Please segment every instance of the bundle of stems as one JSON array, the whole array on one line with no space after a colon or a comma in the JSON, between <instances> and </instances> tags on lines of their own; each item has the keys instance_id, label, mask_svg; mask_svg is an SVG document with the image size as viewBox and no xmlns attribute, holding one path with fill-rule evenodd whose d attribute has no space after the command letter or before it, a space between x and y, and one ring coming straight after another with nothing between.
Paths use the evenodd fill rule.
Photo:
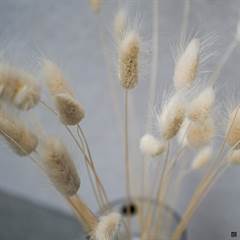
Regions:
<instances>
[{"instance_id":1,"label":"bundle of stems","mask_svg":"<svg viewBox=\"0 0 240 240\"><path fill-rule=\"evenodd\" d=\"M225 64L240 42L240 24L238 24L236 34L210 76L207 81L199 83L201 65L206 62L210 55L205 54L209 39L205 40L196 37L186 40L191 0L185 0L184 14L180 37L180 46L172 76L173 88L153 116L159 65L159 11L160 5L159 0L153 0L153 49L147 115L147 121L145 132L139 141L139 149L142 155L142 180L136 188L140 189L139 196L134 196L131 189L132 175L131 162L136 159L131 159L129 142L131 131L129 119L130 109L130 93L135 90L141 78L142 67L141 62L144 57L144 49L143 38L136 26L130 23L130 18L125 10L121 7L113 20L113 29L117 48L116 61L119 84L119 89L123 96L122 106L124 115L123 128L124 142L123 146L125 170L126 196L127 204L134 204L135 197L148 198L148 204L137 205L137 212L139 220L139 236L141 240L151 240L160 239L167 234L167 240L180 240L201 202L217 179L228 167L240 164L240 102L228 110L222 143L219 148L213 145L217 132L215 115L216 95L216 83ZM6 64L0 64L0 98L1 102L0 117L0 135L13 151L17 155L28 158L35 163L70 206L83 227L88 238L94 240L114 240L123 233L124 239L132 240L131 212L128 207L126 213L113 212L107 192L96 168L87 138L81 124L85 118L85 109L76 97L72 89L58 65L45 58L42 62L42 71L46 86L54 103L53 107L41 97L41 92L34 75ZM108 208L106 214L97 216L83 199L80 193L80 187L81 183L79 174L67 145L56 136L50 136L46 134L40 134L28 127L27 121L32 108L38 106L45 108L48 114L53 114L55 118L71 138L74 145L79 151L87 173L96 202L100 210ZM175 209L183 178L189 173L196 171L203 171L203 176L190 199L179 223L174 230L172 226L174 211L170 217L166 218L164 211L169 197L173 198L173 207ZM91 0L90 5L100 19L103 1ZM149 166L151 161L158 162L154 173L149 174ZM191 151L195 153L192 159L184 157ZM154 123L157 127L158 133L152 132L151 127ZM18 112L24 112L25 118L20 118ZM154 205L152 200L157 200L158 208ZM13 113L8 109L14 109Z\"/></svg>"}]
</instances>

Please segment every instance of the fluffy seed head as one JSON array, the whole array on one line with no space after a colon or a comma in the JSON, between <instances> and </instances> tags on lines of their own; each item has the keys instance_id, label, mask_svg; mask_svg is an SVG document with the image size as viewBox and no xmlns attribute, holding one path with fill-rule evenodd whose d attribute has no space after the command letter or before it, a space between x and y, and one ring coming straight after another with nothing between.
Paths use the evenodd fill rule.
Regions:
<instances>
[{"instance_id":1,"label":"fluffy seed head","mask_svg":"<svg viewBox=\"0 0 240 240\"><path fill-rule=\"evenodd\" d=\"M166 140L168 140L174 137L178 132L183 122L185 115L185 103L183 97L178 94L175 94L170 100L170 101L166 103L163 107L162 111L158 117L158 122L162 133L162 137Z\"/></svg>"},{"instance_id":2,"label":"fluffy seed head","mask_svg":"<svg viewBox=\"0 0 240 240\"><path fill-rule=\"evenodd\" d=\"M210 117L203 121L199 123L200 122L190 122L186 135L187 139L187 142L189 146L196 148L203 147L201 146L206 145L210 142L214 135L214 131L215 132L213 119Z\"/></svg>"},{"instance_id":3,"label":"fluffy seed head","mask_svg":"<svg viewBox=\"0 0 240 240\"><path fill-rule=\"evenodd\" d=\"M160 141L153 136L149 134L146 134L141 138L140 143L140 149L144 155L145 154L147 156L151 156L153 157L161 155L165 150L165 144Z\"/></svg>"},{"instance_id":4,"label":"fluffy seed head","mask_svg":"<svg viewBox=\"0 0 240 240\"><path fill-rule=\"evenodd\" d=\"M215 99L215 93L213 88L212 87L208 87L204 90L194 99L190 103L188 107L187 114L188 118L192 120L193 121L204 121L209 115L213 107L213 106Z\"/></svg>"},{"instance_id":5,"label":"fluffy seed head","mask_svg":"<svg viewBox=\"0 0 240 240\"><path fill-rule=\"evenodd\" d=\"M49 91L53 96L57 94L63 93L67 93L71 95L73 95L72 91L64 78L63 74L58 66L54 63L49 60L44 60L43 65L43 70L48 88Z\"/></svg>"},{"instance_id":6,"label":"fluffy seed head","mask_svg":"<svg viewBox=\"0 0 240 240\"><path fill-rule=\"evenodd\" d=\"M178 143L184 147L189 146L187 139L187 133L189 126L189 125L191 121L187 118L185 118L180 129L177 138L178 136Z\"/></svg>"},{"instance_id":7,"label":"fluffy seed head","mask_svg":"<svg viewBox=\"0 0 240 240\"><path fill-rule=\"evenodd\" d=\"M205 147L199 151L194 160L193 161L192 165L192 169L195 170L199 169L206 165L209 161L212 155L212 148L208 146Z\"/></svg>"},{"instance_id":8,"label":"fluffy seed head","mask_svg":"<svg viewBox=\"0 0 240 240\"><path fill-rule=\"evenodd\" d=\"M131 89L135 87L138 81L139 59L140 46L140 42L138 34L136 32L132 31L132 32L127 33L121 42L119 48L119 76L121 83L122 86L127 89Z\"/></svg>"},{"instance_id":9,"label":"fluffy seed head","mask_svg":"<svg viewBox=\"0 0 240 240\"><path fill-rule=\"evenodd\" d=\"M226 134L226 141L229 145L230 146L235 148L239 148L240 146L240 107L239 105L231 112L230 113L228 118L228 122Z\"/></svg>"},{"instance_id":10,"label":"fluffy seed head","mask_svg":"<svg viewBox=\"0 0 240 240\"><path fill-rule=\"evenodd\" d=\"M59 140L54 138L49 138L45 143L43 149L42 156L42 160L44 168L48 176L51 181L55 186L57 190L65 196L71 196L76 194L80 186L80 179L74 164L64 144L62 144Z\"/></svg>"},{"instance_id":11,"label":"fluffy seed head","mask_svg":"<svg viewBox=\"0 0 240 240\"><path fill-rule=\"evenodd\" d=\"M1 96L3 99L8 101L14 105L18 108L22 110L28 110L35 106L39 101L40 99L40 88L37 84L36 81L32 75L24 71L20 70L8 65L1 65L0 68L0 92Z\"/></svg>"},{"instance_id":12,"label":"fluffy seed head","mask_svg":"<svg viewBox=\"0 0 240 240\"><path fill-rule=\"evenodd\" d=\"M174 81L176 89L188 88L191 87L193 81L196 77L199 64L200 46L200 40L195 38L191 40L191 41L188 45L183 53L176 62L174 76Z\"/></svg>"},{"instance_id":13,"label":"fluffy seed head","mask_svg":"<svg viewBox=\"0 0 240 240\"><path fill-rule=\"evenodd\" d=\"M122 9L120 9L115 17L114 22L114 32L115 34L116 40L120 41L123 37L126 30L127 20L126 16L126 12Z\"/></svg>"},{"instance_id":14,"label":"fluffy seed head","mask_svg":"<svg viewBox=\"0 0 240 240\"><path fill-rule=\"evenodd\" d=\"M229 155L228 156L228 161L232 164L234 164L239 165L240 163L240 150L238 149L236 150L230 151Z\"/></svg>"},{"instance_id":15,"label":"fluffy seed head","mask_svg":"<svg viewBox=\"0 0 240 240\"><path fill-rule=\"evenodd\" d=\"M121 215L118 213L111 213L106 216L99 217L101 218L100 219L95 231L95 239L98 240L110 240L115 239L119 231L120 226L121 222Z\"/></svg>"},{"instance_id":16,"label":"fluffy seed head","mask_svg":"<svg viewBox=\"0 0 240 240\"><path fill-rule=\"evenodd\" d=\"M34 134L24 126L24 124L18 119L12 118L9 114L2 112L0 114L0 133L4 138L15 153L20 156L25 156L30 154L37 148L38 144L38 139L35 134Z\"/></svg>"},{"instance_id":17,"label":"fluffy seed head","mask_svg":"<svg viewBox=\"0 0 240 240\"><path fill-rule=\"evenodd\" d=\"M21 87L17 93L14 99L14 104L20 109L24 110L28 110L35 106L39 101L40 99L40 94L39 87L35 85L27 84Z\"/></svg>"},{"instance_id":18,"label":"fluffy seed head","mask_svg":"<svg viewBox=\"0 0 240 240\"><path fill-rule=\"evenodd\" d=\"M66 93L61 93L63 94L57 94L55 97L55 103L61 122L66 125L75 125L79 123L84 117L85 113L83 107L70 95Z\"/></svg>"}]
</instances>

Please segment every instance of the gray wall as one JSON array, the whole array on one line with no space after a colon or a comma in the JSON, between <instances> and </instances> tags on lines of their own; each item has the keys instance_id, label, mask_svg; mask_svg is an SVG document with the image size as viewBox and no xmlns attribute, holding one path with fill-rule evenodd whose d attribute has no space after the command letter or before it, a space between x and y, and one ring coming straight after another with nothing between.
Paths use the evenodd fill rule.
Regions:
<instances>
[{"instance_id":1,"label":"gray wall","mask_svg":"<svg viewBox=\"0 0 240 240\"><path fill-rule=\"evenodd\" d=\"M100 20L90 11L87 0L82 1L46 0L39 1L27 0L0 0L0 42L4 57L10 61L33 71L39 71L39 59L45 55L58 63L75 89L76 94L85 107L87 115L82 125L88 138L98 170L112 200L124 195L123 160L121 135L119 129L119 117L114 113L111 93L107 79L115 74L104 63L103 46L99 36L103 36L105 48L105 55L110 63L114 57L114 50L115 46L111 34L111 20L117 8L115 0L105 0L105 5ZM240 231L240 215L239 204L240 192L238 180L240 168L228 170L212 190L201 206L190 227L191 239L226 239L230 231ZM24 196L33 200L65 211L69 211L68 207L30 160L17 158L11 154L7 146L1 142L0 179L0 188ZM217 40L210 49L220 56L226 47L230 43L235 30L240 4L239 0L193 0L193 4L189 24L190 35L199 32L199 37L210 33L217 36ZM180 24L183 8L183 0L160 0L160 53L159 74L157 92L157 103L161 100L163 89L171 85L173 62L170 50L170 45L174 45L179 39ZM145 119L147 95L145 94L149 78L149 69L150 55L147 49L151 44L151 1L144 0L138 1L124 1L124 6L129 6L132 17L141 13L141 22L140 27L143 31L146 50L142 78L137 90L133 94L136 106L136 118L137 124L132 125L135 143L132 147L137 147L137 139L143 132ZM237 49L224 69L218 83L220 95L219 105L230 100L233 91L237 92L239 88L239 67L240 51ZM37 129L37 122L33 120L36 116L50 134L58 134L66 142L71 141L66 133L50 114L44 109L40 107L29 116ZM81 157L73 144L68 144L80 169L82 185L80 194L88 201L91 206L96 207L89 184L86 180L86 176ZM192 174L186 179L179 207L179 212L185 206L185 202L189 197L200 178L200 174ZM203 68L209 71L217 57ZM139 161L138 155L134 150L135 161ZM135 166L135 173L139 173L139 168ZM123 100L121 91L118 99ZM45 93L44 99L49 100Z\"/></svg>"}]
</instances>

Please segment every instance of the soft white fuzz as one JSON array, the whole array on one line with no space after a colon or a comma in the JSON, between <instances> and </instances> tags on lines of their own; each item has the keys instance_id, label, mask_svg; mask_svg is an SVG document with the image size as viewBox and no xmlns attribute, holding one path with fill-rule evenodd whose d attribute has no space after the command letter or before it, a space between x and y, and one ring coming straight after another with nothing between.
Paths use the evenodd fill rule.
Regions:
<instances>
[{"instance_id":1,"label":"soft white fuzz","mask_svg":"<svg viewBox=\"0 0 240 240\"><path fill-rule=\"evenodd\" d=\"M143 154L147 156L155 157L160 155L164 152L166 147L164 143L158 140L158 139L153 136L149 134L146 134L141 138L140 143L140 149Z\"/></svg>"},{"instance_id":2,"label":"soft white fuzz","mask_svg":"<svg viewBox=\"0 0 240 240\"><path fill-rule=\"evenodd\" d=\"M240 106L238 105L229 115L227 128L226 135L226 140L227 142L231 147L238 148L240 147Z\"/></svg>"},{"instance_id":3,"label":"soft white fuzz","mask_svg":"<svg viewBox=\"0 0 240 240\"><path fill-rule=\"evenodd\" d=\"M176 89L188 88L191 87L192 83L196 77L198 69L199 62L200 48L200 40L195 38L191 40L191 41L188 45L183 53L178 59L176 62L174 76L174 81Z\"/></svg>"},{"instance_id":4,"label":"soft white fuzz","mask_svg":"<svg viewBox=\"0 0 240 240\"><path fill-rule=\"evenodd\" d=\"M214 136L215 130L214 126L214 122L212 118L210 117L206 119L205 120L205 121L198 123L200 122L190 122L187 133L187 141L190 147L198 148L208 144Z\"/></svg>"},{"instance_id":5,"label":"soft white fuzz","mask_svg":"<svg viewBox=\"0 0 240 240\"><path fill-rule=\"evenodd\" d=\"M94 236L96 240L114 240L117 235L118 234L121 222L121 215L118 213L113 212L105 216L100 217L100 218L95 231Z\"/></svg>"},{"instance_id":6,"label":"soft white fuzz","mask_svg":"<svg viewBox=\"0 0 240 240\"><path fill-rule=\"evenodd\" d=\"M208 87L202 91L197 97L192 100L188 106L187 115L192 121L204 121L209 115L212 110L215 99L215 93L213 87Z\"/></svg>"},{"instance_id":7,"label":"soft white fuzz","mask_svg":"<svg viewBox=\"0 0 240 240\"><path fill-rule=\"evenodd\" d=\"M188 118L185 118L183 122L181 127L177 136L178 143L184 147L190 146L189 145L187 139L187 132L191 122Z\"/></svg>"},{"instance_id":8,"label":"soft white fuzz","mask_svg":"<svg viewBox=\"0 0 240 240\"><path fill-rule=\"evenodd\" d=\"M0 135L4 137L4 138L11 148L17 155L22 156L26 156L30 154L35 151L38 145L38 139L36 135L28 129L26 127L22 121L14 116L11 115L5 112L1 111L0 114Z\"/></svg>"},{"instance_id":9,"label":"soft white fuzz","mask_svg":"<svg viewBox=\"0 0 240 240\"><path fill-rule=\"evenodd\" d=\"M195 158L194 159L192 165L192 169L195 170L199 169L203 167L208 163L211 158L212 154L212 147L208 146L205 147L199 151Z\"/></svg>"},{"instance_id":10,"label":"soft white fuzz","mask_svg":"<svg viewBox=\"0 0 240 240\"><path fill-rule=\"evenodd\" d=\"M127 89L131 89L135 87L137 85L139 72L139 62L140 42L139 35L134 31L130 31L132 32L127 33L124 37L120 43L119 48L119 75L120 81L122 86Z\"/></svg>"},{"instance_id":11,"label":"soft white fuzz","mask_svg":"<svg viewBox=\"0 0 240 240\"><path fill-rule=\"evenodd\" d=\"M184 98L180 95L182 94L175 94L163 107L161 112L159 116L157 117L161 133L162 133L162 137L166 140L168 140L174 137L178 132L183 122L185 115L185 103Z\"/></svg>"},{"instance_id":12,"label":"soft white fuzz","mask_svg":"<svg viewBox=\"0 0 240 240\"><path fill-rule=\"evenodd\" d=\"M69 86L67 82L64 78L64 76L61 70L58 66L58 65L49 60L45 59L43 62L43 71L48 89L51 95L55 96L54 95L63 93L67 93L71 95L73 95L72 90Z\"/></svg>"},{"instance_id":13,"label":"soft white fuzz","mask_svg":"<svg viewBox=\"0 0 240 240\"><path fill-rule=\"evenodd\" d=\"M74 163L70 156L70 155L66 147L62 142L55 138L50 138L45 141L42 151L42 160L43 166L49 178L59 192L66 196L72 196L76 194L80 186L80 179Z\"/></svg>"},{"instance_id":14,"label":"soft white fuzz","mask_svg":"<svg viewBox=\"0 0 240 240\"><path fill-rule=\"evenodd\" d=\"M39 102L40 98L40 92L39 87L29 82L21 87L16 94L14 98L14 104L20 109L24 110L28 110L32 108Z\"/></svg>"},{"instance_id":15,"label":"soft white fuzz","mask_svg":"<svg viewBox=\"0 0 240 240\"><path fill-rule=\"evenodd\" d=\"M32 108L39 102L40 98L40 88L35 79L32 75L22 70L21 70L9 65L3 64L0 67L0 94L2 99L12 104L16 107L21 110L28 110Z\"/></svg>"}]
</instances>

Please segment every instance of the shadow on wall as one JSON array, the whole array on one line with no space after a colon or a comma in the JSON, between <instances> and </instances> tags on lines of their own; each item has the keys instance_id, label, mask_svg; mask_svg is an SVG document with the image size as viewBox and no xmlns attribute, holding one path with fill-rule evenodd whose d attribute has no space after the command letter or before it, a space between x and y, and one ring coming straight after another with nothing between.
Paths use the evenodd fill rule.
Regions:
<instances>
[{"instance_id":1,"label":"shadow on wall","mask_svg":"<svg viewBox=\"0 0 240 240\"><path fill-rule=\"evenodd\" d=\"M76 220L72 217L54 210L42 207L40 205L34 204L29 201L23 199L0 191L0 239L3 240L56 240L79 240L83 239L81 232L81 228Z\"/></svg>"}]
</instances>

